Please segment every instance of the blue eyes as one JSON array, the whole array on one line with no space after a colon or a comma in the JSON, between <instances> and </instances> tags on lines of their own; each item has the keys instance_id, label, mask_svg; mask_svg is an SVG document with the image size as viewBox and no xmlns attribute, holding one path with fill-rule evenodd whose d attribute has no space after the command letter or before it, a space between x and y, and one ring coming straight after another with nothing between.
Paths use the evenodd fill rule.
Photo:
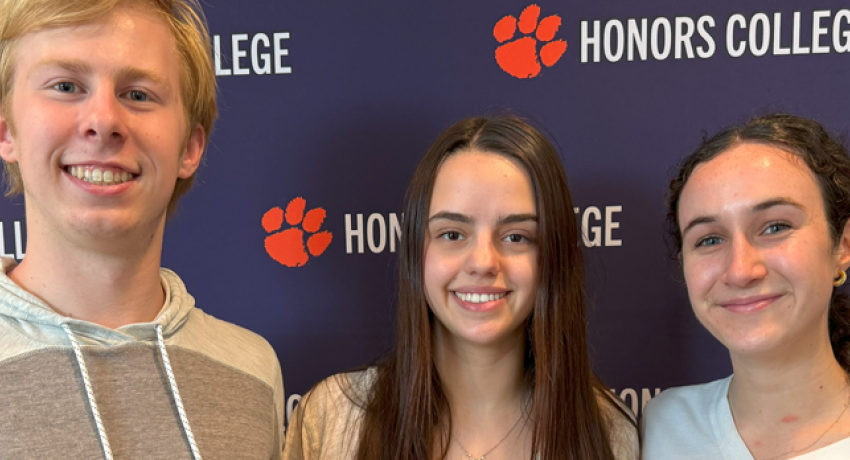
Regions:
<instances>
[{"instance_id":1,"label":"blue eyes","mask_svg":"<svg viewBox=\"0 0 850 460\"><path fill-rule=\"evenodd\" d=\"M782 233L783 232L792 228L792 225L782 222L774 222L774 223L767 224L759 235L770 236ZM695 247L712 247L725 242L724 238L716 235L710 235L700 239L696 242Z\"/></svg>"},{"instance_id":2,"label":"blue eyes","mask_svg":"<svg viewBox=\"0 0 850 460\"><path fill-rule=\"evenodd\" d=\"M68 82L61 82L55 85L54 84L54 88L61 92L67 93L71 93L75 92L77 87L74 83Z\"/></svg>"},{"instance_id":3,"label":"blue eyes","mask_svg":"<svg viewBox=\"0 0 850 460\"><path fill-rule=\"evenodd\" d=\"M714 236L708 236L710 237L703 238L698 241L696 245L698 247L704 247L713 246L719 244L723 241L721 238Z\"/></svg>"},{"instance_id":4,"label":"blue eyes","mask_svg":"<svg viewBox=\"0 0 850 460\"><path fill-rule=\"evenodd\" d=\"M62 93L73 94L79 91L78 85L74 83L65 81L66 82L60 82L54 85L53 88ZM149 102L150 96L146 92L138 90L131 90L124 94L130 100L134 102Z\"/></svg>"},{"instance_id":5,"label":"blue eyes","mask_svg":"<svg viewBox=\"0 0 850 460\"><path fill-rule=\"evenodd\" d=\"M134 90L128 93L129 98L134 101L139 102L146 102L148 99L148 95L142 91Z\"/></svg>"},{"instance_id":6,"label":"blue eyes","mask_svg":"<svg viewBox=\"0 0 850 460\"><path fill-rule=\"evenodd\" d=\"M791 228L790 225L783 223L772 223L766 227L763 233L766 234L773 234L778 233L787 229Z\"/></svg>"}]
</instances>

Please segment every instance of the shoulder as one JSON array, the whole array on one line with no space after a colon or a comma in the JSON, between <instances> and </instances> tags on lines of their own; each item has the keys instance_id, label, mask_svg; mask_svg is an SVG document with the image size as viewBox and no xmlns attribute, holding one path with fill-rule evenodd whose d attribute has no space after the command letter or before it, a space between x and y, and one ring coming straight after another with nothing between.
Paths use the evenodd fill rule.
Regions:
<instances>
[{"instance_id":1,"label":"shoulder","mask_svg":"<svg viewBox=\"0 0 850 460\"><path fill-rule=\"evenodd\" d=\"M337 420L342 416L346 418L361 414L366 406L371 388L375 375L375 370L371 368L366 370L336 374L320 382L303 397L299 405L304 416L314 420L327 418L328 414Z\"/></svg>"},{"instance_id":2,"label":"shoulder","mask_svg":"<svg viewBox=\"0 0 850 460\"><path fill-rule=\"evenodd\" d=\"M360 423L375 374L374 370L370 369L365 371L336 374L320 382L302 398L290 420L290 426L287 432L286 451L284 456L285 460L331 458L351 458L356 450L359 441Z\"/></svg>"},{"instance_id":3,"label":"shoulder","mask_svg":"<svg viewBox=\"0 0 850 460\"><path fill-rule=\"evenodd\" d=\"M715 440L719 429L716 425L715 409L725 400L729 381L729 377L704 384L668 389L650 401L644 409L641 424L644 458L653 459L673 459L686 453L704 455L694 458L722 458L722 454L714 450Z\"/></svg>"},{"instance_id":4,"label":"shoulder","mask_svg":"<svg viewBox=\"0 0 850 460\"><path fill-rule=\"evenodd\" d=\"M258 379L272 387L276 387L282 381L280 367L275 351L263 337L244 328L216 318L194 307L189 313L188 319L181 329L170 338L169 343L201 354L221 364L235 369Z\"/></svg>"},{"instance_id":5,"label":"shoulder","mask_svg":"<svg viewBox=\"0 0 850 460\"><path fill-rule=\"evenodd\" d=\"M612 394L605 394L603 389L596 394L600 409L607 424L608 436L614 456L617 460L638 460L640 453L638 432L635 418L630 409L618 398Z\"/></svg>"},{"instance_id":6,"label":"shoulder","mask_svg":"<svg viewBox=\"0 0 850 460\"><path fill-rule=\"evenodd\" d=\"M649 401L643 412L643 423L648 427L654 424L667 423L679 423L686 421L704 420L706 413L719 397L725 397L725 391L728 387L729 377L703 384L672 388L666 390Z\"/></svg>"},{"instance_id":7,"label":"shoulder","mask_svg":"<svg viewBox=\"0 0 850 460\"><path fill-rule=\"evenodd\" d=\"M206 358L261 380L271 386L275 386L280 379L280 369L276 354L268 342L256 333L214 317L197 308L194 297L190 294L181 278L174 272L166 268L160 268L160 276L167 295L166 307L157 319L164 324L167 338L165 343L198 353Z\"/></svg>"}]
</instances>

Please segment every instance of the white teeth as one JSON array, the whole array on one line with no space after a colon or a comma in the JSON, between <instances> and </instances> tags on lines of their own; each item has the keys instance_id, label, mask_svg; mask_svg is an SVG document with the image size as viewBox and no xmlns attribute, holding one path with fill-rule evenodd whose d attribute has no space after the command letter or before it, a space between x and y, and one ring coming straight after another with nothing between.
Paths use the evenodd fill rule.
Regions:
<instances>
[{"instance_id":1,"label":"white teeth","mask_svg":"<svg viewBox=\"0 0 850 460\"><path fill-rule=\"evenodd\" d=\"M498 300L505 297L507 293L492 294L480 293L467 293L455 292L455 295L460 299L467 302L474 303L481 303Z\"/></svg>"},{"instance_id":2,"label":"white teeth","mask_svg":"<svg viewBox=\"0 0 850 460\"><path fill-rule=\"evenodd\" d=\"M95 185L113 185L123 183L135 178L133 174L126 171L114 171L97 168L78 166L72 166L68 168L69 174L80 179Z\"/></svg>"}]
</instances>

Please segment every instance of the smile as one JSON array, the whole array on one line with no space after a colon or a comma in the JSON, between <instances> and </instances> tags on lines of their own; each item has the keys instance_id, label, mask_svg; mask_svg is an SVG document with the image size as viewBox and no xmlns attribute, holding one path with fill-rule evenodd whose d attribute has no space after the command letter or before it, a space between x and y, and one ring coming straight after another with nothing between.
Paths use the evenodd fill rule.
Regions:
<instances>
[{"instance_id":1,"label":"smile","mask_svg":"<svg viewBox=\"0 0 850 460\"><path fill-rule=\"evenodd\" d=\"M466 302L475 303L483 303L498 300L504 298L507 294L507 292L499 293L468 293L454 292L455 296L456 296L461 300Z\"/></svg>"},{"instance_id":2,"label":"smile","mask_svg":"<svg viewBox=\"0 0 850 460\"><path fill-rule=\"evenodd\" d=\"M70 175L94 185L114 185L123 183L133 179L137 176L128 172L109 168L85 166L70 166L65 169Z\"/></svg>"},{"instance_id":3,"label":"smile","mask_svg":"<svg viewBox=\"0 0 850 460\"><path fill-rule=\"evenodd\" d=\"M720 303L720 306L729 311L735 313L753 313L764 309L774 304L775 301L782 297L782 295L773 294L767 295L754 296L732 299Z\"/></svg>"}]
</instances>

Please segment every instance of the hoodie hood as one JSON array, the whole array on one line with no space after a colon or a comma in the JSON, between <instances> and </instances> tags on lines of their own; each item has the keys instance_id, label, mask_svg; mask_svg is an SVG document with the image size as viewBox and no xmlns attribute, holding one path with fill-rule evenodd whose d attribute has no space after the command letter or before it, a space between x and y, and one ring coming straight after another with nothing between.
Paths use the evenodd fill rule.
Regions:
<instances>
[{"instance_id":1,"label":"hoodie hood","mask_svg":"<svg viewBox=\"0 0 850 460\"><path fill-rule=\"evenodd\" d=\"M113 329L93 323L60 315L41 299L23 289L8 277L8 272L16 266L17 262L11 258L1 258L0 263L0 321L6 322L32 340L46 344L66 345L68 339L62 325L68 325L79 340L81 345L96 345L107 346L136 341L148 342L157 340L156 326L161 325L163 334L166 338L177 332L185 323L195 303L194 298L187 292L184 284L173 271L160 268L160 278L165 294L165 301L161 310L153 321L145 323L135 323Z\"/></svg>"}]
</instances>

